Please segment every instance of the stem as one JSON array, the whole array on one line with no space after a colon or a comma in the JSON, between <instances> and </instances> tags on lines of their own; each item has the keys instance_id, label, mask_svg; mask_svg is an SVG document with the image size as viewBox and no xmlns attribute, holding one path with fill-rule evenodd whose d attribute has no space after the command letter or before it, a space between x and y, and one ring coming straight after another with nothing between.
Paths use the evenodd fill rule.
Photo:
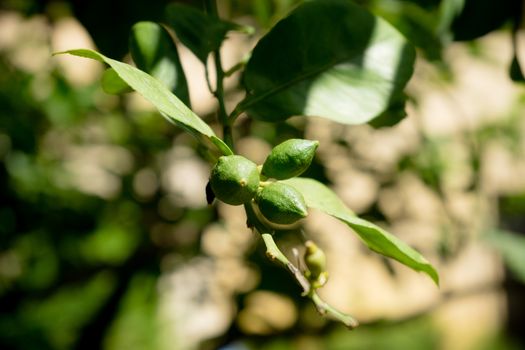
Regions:
<instances>
[{"instance_id":1,"label":"stem","mask_svg":"<svg viewBox=\"0 0 525 350\"><path fill-rule=\"evenodd\" d=\"M266 255L268 259L280 265L289 271L303 290L303 295L308 295L311 289L310 284L298 268L292 264L277 246L273 238L274 230L269 228L260 221L250 202L244 205L246 211L248 220L248 225L257 231L261 236L266 247Z\"/></svg>"},{"instance_id":2,"label":"stem","mask_svg":"<svg viewBox=\"0 0 525 350\"><path fill-rule=\"evenodd\" d=\"M241 69L245 66L246 63L242 61L236 64L232 67L225 71L224 75L227 77L231 76L232 74Z\"/></svg>"},{"instance_id":3,"label":"stem","mask_svg":"<svg viewBox=\"0 0 525 350\"><path fill-rule=\"evenodd\" d=\"M203 66L205 66L205 78L206 84L208 88L209 91L214 95L215 95L214 89L212 88L209 76L209 71L207 63Z\"/></svg>"},{"instance_id":4,"label":"stem","mask_svg":"<svg viewBox=\"0 0 525 350\"><path fill-rule=\"evenodd\" d=\"M238 117L243 113L244 109L245 108L240 108L243 107L239 104L231 113L228 118L230 123L232 123L233 124Z\"/></svg>"},{"instance_id":5,"label":"stem","mask_svg":"<svg viewBox=\"0 0 525 350\"><path fill-rule=\"evenodd\" d=\"M298 268L290 262L278 247L273 238L273 230L265 226L257 217L257 215L253 208L251 203L247 203L245 207L248 219L248 225L260 233L266 248L266 256L272 261L280 265L289 271L303 290L302 295L312 300L320 314L341 322L350 329L356 328L359 324L352 316L339 311L321 299L308 280Z\"/></svg>"},{"instance_id":6,"label":"stem","mask_svg":"<svg viewBox=\"0 0 525 350\"><path fill-rule=\"evenodd\" d=\"M223 127L223 138L225 143L233 150L234 148L231 124L226 111L224 99L224 82L225 74L222 65L220 51L220 47L213 51L214 62L216 73L216 86L213 92L214 96L217 98L219 106L218 113L218 119ZM214 0L206 0L205 5L207 12L214 17L219 18L216 1Z\"/></svg>"},{"instance_id":7,"label":"stem","mask_svg":"<svg viewBox=\"0 0 525 350\"><path fill-rule=\"evenodd\" d=\"M330 317L341 322L351 330L355 328L359 325L358 321L351 316L347 314L341 312L331 306L320 298L316 292L312 290L309 296L314 303L318 311L321 315L325 315Z\"/></svg>"},{"instance_id":8,"label":"stem","mask_svg":"<svg viewBox=\"0 0 525 350\"><path fill-rule=\"evenodd\" d=\"M308 296L312 290L311 286L309 282L304 276L298 268L290 262L277 246L275 242L271 233L263 233L258 230L262 237L265 244L267 250L266 255L270 260L279 264L286 268L292 275L303 290L303 296Z\"/></svg>"},{"instance_id":9,"label":"stem","mask_svg":"<svg viewBox=\"0 0 525 350\"><path fill-rule=\"evenodd\" d=\"M239 70L245 67L251 56L250 52L249 54L246 54L241 60L241 61L236 64L232 67L225 71L225 73L224 73L226 77L230 76L238 70Z\"/></svg>"},{"instance_id":10,"label":"stem","mask_svg":"<svg viewBox=\"0 0 525 350\"><path fill-rule=\"evenodd\" d=\"M268 233L260 232L263 240L267 249L266 254L269 259L273 261L277 260L280 264L287 266L290 262L289 261L284 254L280 251L275 242L271 233Z\"/></svg>"}]
</instances>

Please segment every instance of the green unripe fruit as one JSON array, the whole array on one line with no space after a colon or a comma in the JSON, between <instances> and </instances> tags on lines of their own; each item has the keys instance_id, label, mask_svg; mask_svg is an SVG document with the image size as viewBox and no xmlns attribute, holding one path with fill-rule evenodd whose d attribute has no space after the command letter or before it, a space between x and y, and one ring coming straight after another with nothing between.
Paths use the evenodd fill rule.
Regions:
<instances>
[{"instance_id":1,"label":"green unripe fruit","mask_svg":"<svg viewBox=\"0 0 525 350\"><path fill-rule=\"evenodd\" d=\"M259 184L259 173L256 164L249 160L239 155L221 156L218 161L212 169L210 179L210 185L212 190L216 197L227 204L236 205L241 205L251 200L256 194Z\"/></svg>"},{"instance_id":2,"label":"green unripe fruit","mask_svg":"<svg viewBox=\"0 0 525 350\"><path fill-rule=\"evenodd\" d=\"M268 178L274 178L279 180L291 178L299 175L305 171L310 165L312 161L319 143L318 141L314 141L301 139L290 139L274 147L264 163L261 174Z\"/></svg>"},{"instance_id":3,"label":"green unripe fruit","mask_svg":"<svg viewBox=\"0 0 525 350\"><path fill-rule=\"evenodd\" d=\"M302 194L292 187L283 183L275 182L265 186L260 190L255 198L255 202L257 203L260 213L270 222L275 224L284 225L292 224L308 215L306 204Z\"/></svg>"}]
</instances>

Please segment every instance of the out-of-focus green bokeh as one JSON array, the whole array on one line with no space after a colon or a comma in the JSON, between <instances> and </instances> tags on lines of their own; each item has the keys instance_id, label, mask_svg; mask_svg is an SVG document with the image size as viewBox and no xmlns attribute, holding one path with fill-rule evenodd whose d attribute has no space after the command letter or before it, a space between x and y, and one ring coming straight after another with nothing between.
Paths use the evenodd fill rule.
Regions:
<instances>
[{"instance_id":1,"label":"out-of-focus green bokeh","mask_svg":"<svg viewBox=\"0 0 525 350\"><path fill-rule=\"evenodd\" d=\"M391 128L374 129L369 126L343 126L319 119L292 118L284 123L270 124L240 118L235 133L238 152L261 164L272 146L292 136L320 140L317 156L305 175L328 183L356 213L383 225L423 253L438 268L442 282L440 289L416 273L367 251L345 226L317 212L311 212L301 231L291 231L276 238L290 258L304 237L313 238L327 252L330 281L320 292L330 302L359 318L363 325L352 332L319 316L286 272L267 262L258 237L247 228L242 208L206 203L205 189L210 167L195 140L163 119L136 94L106 95L99 84L103 68L99 63L72 57L52 57L52 52L76 48L95 48L111 58L127 60L128 31L135 21L160 21L168 1L114 1L4 0L0 6L0 349L342 349L519 349L525 346L525 146L525 89L508 78L508 69L512 56L509 24L504 24L475 40L429 42L423 29L434 25L431 14L440 1L358 1L391 21L421 48L416 71L407 91L411 99L406 120ZM218 1L220 13L227 18L256 27L260 36L299 1L292 0ZM204 69L195 57L178 43L195 111L214 126L216 105L205 84ZM253 46L257 38L232 33L222 47L225 68L235 65ZM231 109L242 96L238 91L239 75L226 79L227 108ZM525 36L518 31L520 56L525 58Z\"/></svg>"}]
</instances>

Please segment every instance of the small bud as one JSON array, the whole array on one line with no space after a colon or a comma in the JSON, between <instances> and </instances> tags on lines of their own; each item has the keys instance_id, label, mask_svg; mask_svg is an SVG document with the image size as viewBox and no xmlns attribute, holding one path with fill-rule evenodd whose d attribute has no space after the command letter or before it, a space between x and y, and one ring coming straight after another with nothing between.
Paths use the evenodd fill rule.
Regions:
<instances>
[{"instance_id":1,"label":"small bud","mask_svg":"<svg viewBox=\"0 0 525 350\"><path fill-rule=\"evenodd\" d=\"M306 252L305 250L304 260L308 270L305 274L314 289L320 288L326 283L328 278L328 274L326 271L326 257L324 253L314 242L309 240L310 241L305 242Z\"/></svg>"},{"instance_id":2,"label":"small bud","mask_svg":"<svg viewBox=\"0 0 525 350\"><path fill-rule=\"evenodd\" d=\"M274 182L265 186L260 190L255 198L255 200L261 213L269 222L280 225L287 225L292 224L308 215L306 204L301 193L291 186L278 182Z\"/></svg>"},{"instance_id":3,"label":"small bud","mask_svg":"<svg viewBox=\"0 0 525 350\"><path fill-rule=\"evenodd\" d=\"M221 156L218 161L212 169L210 179L210 186L216 197L227 204L236 205L240 205L249 201L255 196L259 183L259 173L257 169L257 165L251 161L239 155Z\"/></svg>"},{"instance_id":4,"label":"small bud","mask_svg":"<svg viewBox=\"0 0 525 350\"><path fill-rule=\"evenodd\" d=\"M319 143L318 141L314 141L301 139L290 139L274 147L264 163L261 173L263 176L280 180L291 178L299 175L305 171L310 165L313 159Z\"/></svg>"}]
</instances>

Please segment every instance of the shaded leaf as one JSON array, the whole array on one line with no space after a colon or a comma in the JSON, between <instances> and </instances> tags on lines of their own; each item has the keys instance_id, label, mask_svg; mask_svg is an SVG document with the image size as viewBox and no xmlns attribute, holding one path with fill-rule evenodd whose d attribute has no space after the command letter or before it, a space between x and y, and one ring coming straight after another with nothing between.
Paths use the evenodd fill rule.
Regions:
<instances>
[{"instance_id":1,"label":"shaded leaf","mask_svg":"<svg viewBox=\"0 0 525 350\"><path fill-rule=\"evenodd\" d=\"M385 111L369 122L369 125L375 128L391 127L398 123L402 120L407 116L405 110L405 101L398 101L397 103L393 104Z\"/></svg>"},{"instance_id":2,"label":"shaded leaf","mask_svg":"<svg viewBox=\"0 0 525 350\"><path fill-rule=\"evenodd\" d=\"M502 0L498 1L490 0L464 0L464 5L461 11L453 21L451 26L454 40L461 41L469 41L475 39L501 27L507 21L512 18L518 12L521 1L513 0Z\"/></svg>"},{"instance_id":3,"label":"shaded leaf","mask_svg":"<svg viewBox=\"0 0 525 350\"><path fill-rule=\"evenodd\" d=\"M119 76L124 81L132 88L154 105L167 120L183 128L192 134L202 142L207 144L207 140L211 141L225 156L233 153L225 143L214 134L213 130L181 101L174 95L158 80L144 72L130 65L109 58L95 51L84 49L77 49L54 54L69 54L81 57L84 57L104 62L110 66Z\"/></svg>"},{"instance_id":4,"label":"shaded leaf","mask_svg":"<svg viewBox=\"0 0 525 350\"><path fill-rule=\"evenodd\" d=\"M442 36L451 36L451 28L452 24L456 18L460 15L463 10L465 6L465 0L443 0L439 6L439 20L438 24L436 28L437 33Z\"/></svg>"},{"instance_id":5,"label":"shaded leaf","mask_svg":"<svg viewBox=\"0 0 525 350\"><path fill-rule=\"evenodd\" d=\"M514 54L509 70L509 74L511 78L514 82L521 82L521 83L525 82L525 77L524 75L516 54Z\"/></svg>"},{"instance_id":6,"label":"shaded leaf","mask_svg":"<svg viewBox=\"0 0 525 350\"><path fill-rule=\"evenodd\" d=\"M340 220L345 223L355 231L361 239L369 248L377 253L392 258L409 267L417 271L424 272L439 286L439 277L437 272L434 268L421 254L393 235L376 225L358 217L343 203L335 193L323 184L313 179L301 178L293 178L282 182L289 184L303 194L308 207L314 208L322 211Z\"/></svg>"},{"instance_id":7,"label":"shaded leaf","mask_svg":"<svg viewBox=\"0 0 525 350\"><path fill-rule=\"evenodd\" d=\"M109 68L104 71L101 80L101 84L102 88L106 93L111 94L119 94L133 91L128 84L123 80L120 77L113 68Z\"/></svg>"},{"instance_id":8,"label":"shaded leaf","mask_svg":"<svg viewBox=\"0 0 525 350\"><path fill-rule=\"evenodd\" d=\"M210 52L219 49L226 36L228 31L245 28L231 22L223 21L216 17L207 15L207 14L193 7L181 4L175 3L168 6L166 12L166 16L167 24L174 29L179 40L195 54L205 65Z\"/></svg>"},{"instance_id":9,"label":"shaded leaf","mask_svg":"<svg viewBox=\"0 0 525 350\"><path fill-rule=\"evenodd\" d=\"M509 75L512 81L521 83L525 82L525 77L519 61L518 54L518 32L520 24L522 20L522 12L520 6L519 11L515 16L511 35L512 41L512 46L513 56L509 70Z\"/></svg>"},{"instance_id":10,"label":"shaded leaf","mask_svg":"<svg viewBox=\"0 0 525 350\"><path fill-rule=\"evenodd\" d=\"M176 45L168 32L159 24L152 22L139 22L132 27L129 40L130 52L133 59L138 68L146 72L161 81L170 90L184 103L190 107L190 99L185 75L181 65Z\"/></svg>"},{"instance_id":11,"label":"shaded leaf","mask_svg":"<svg viewBox=\"0 0 525 350\"><path fill-rule=\"evenodd\" d=\"M398 105L404 101L403 88L412 74L415 55L413 47L388 23L349 1L328 0L307 2L295 9L289 16L282 20L265 36L258 42L246 67L244 79L247 95L237 107L235 113L247 111L252 117L266 121L277 122L295 115L318 116L347 124L357 124L366 123L388 109L390 105Z\"/></svg>"},{"instance_id":12,"label":"shaded leaf","mask_svg":"<svg viewBox=\"0 0 525 350\"><path fill-rule=\"evenodd\" d=\"M387 0L376 0L372 2L371 11L385 19L404 35L412 44L421 49L426 57L430 60L441 60L442 52L442 43L437 31L439 16L436 15L437 10L428 10L415 3L409 1Z\"/></svg>"}]
</instances>

